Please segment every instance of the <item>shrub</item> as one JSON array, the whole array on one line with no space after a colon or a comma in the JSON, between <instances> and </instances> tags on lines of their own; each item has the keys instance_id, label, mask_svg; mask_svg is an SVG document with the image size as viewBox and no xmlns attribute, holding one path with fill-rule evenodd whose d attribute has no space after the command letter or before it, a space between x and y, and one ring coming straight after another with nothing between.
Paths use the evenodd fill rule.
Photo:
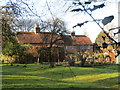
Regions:
<instances>
[{"instance_id":1,"label":"shrub","mask_svg":"<svg viewBox=\"0 0 120 90\"><path fill-rule=\"evenodd\" d=\"M0 55L1 57L1 61L4 63L12 63L16 62L16 57L18 56L15 55L11 56L7 56L2 54Z\"/></svg>"}]
</instances>

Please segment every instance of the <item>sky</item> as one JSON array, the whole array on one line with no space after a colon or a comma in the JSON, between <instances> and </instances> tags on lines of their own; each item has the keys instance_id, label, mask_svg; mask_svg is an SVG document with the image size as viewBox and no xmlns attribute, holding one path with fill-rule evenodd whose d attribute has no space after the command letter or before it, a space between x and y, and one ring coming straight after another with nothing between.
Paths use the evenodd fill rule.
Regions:
<instances>
[{"instance_id":1,"label":"sky","mask_svg":"<svg viewBox=\"0 0 120 90\"><path fill-rule=\"evenodd\" d=\"M85 32L89 38L90 38L93 43L94 43L97 36L100 32L101 30L96 23L92 22L88 23L81 27L77 27L73 29L72 27L78 23L81 23L87 20L93 20L86 14L85 14L77 12L78 13L74 12L70 12L71 8L72 9L75 9L70 7L73 7L72 1L74 0L25 0L26 2L30 4L30 5L34 3L33 11L34 9L36 14L37 13L42 16L40 17L44 20L45 20L49 19L53 17L57 17L63 20L66 24L67 28L69 31L73 31L73 30L75 31L77 35L83 35ZM102 19L107 16L114 15L114 17L115 17L113 21L105 27L103 28L106 30L108 30L110 28L118 25L117 20L118 22L118 9L117 5L118 1L120 1L120 0L98 0L97 1L97 2L93 4L99 4L103 2L108 2L105 7L95 11L92 13L93 17L97 19ZM0 0L0 4L3 5L8 1L10 0ZM48 3L49 7L48 9L48 6L46 4L46 2ZM85 1L85 0L79 0L82 1L80 2ZM103 26L102 24L99 25ZM50 11L47 10L50 9ZM15 0L11 0L13 1ZM97 0L95 0L93 0L95 1ZM70 9L68 9L69 7ZM89 0L86 0L87 1Z\"/></svg>"},{"instance_id":2,"label":"sky","mask_svg":"<svg viewBox=\"0 0 120 90\"><path fill-rule=\"evenodd\" d=\"M113 3L107 3L109 4L105 7L101 9L97 10L93 13L93 15L96 19L99 18L97 19L102 19L107 16L114 15L114 17L115 17L113 21L105 27L104 27L107 32L110 27L111 27L111 24L115 24L116 27L117 25L118 16L116 15L118 14L117 10L118 12L117 7L117 3L115 2ZM82 27L78 27L74 29L76 32L76 34L84 34L84 32L87 32L88 37L90 38L92 42L95 42L95 40L97 36L100 32L101 30L96 23L90 22L92 23L88 23L86 24ZM67 14L65 18L69 18L67 20L67 22L70 22L68 26L72 26L76 25L76 24L84 21L88 19L90 20L91 18L87 15L85 15L81 16L83 15L75 16L70 14L72 13L67 13L68 15ZM109 28L105 28L108 26ZM102 23L101 26L103 26ZM72 19L72 23L71 21Z\"/></svg>"}]
</instances>

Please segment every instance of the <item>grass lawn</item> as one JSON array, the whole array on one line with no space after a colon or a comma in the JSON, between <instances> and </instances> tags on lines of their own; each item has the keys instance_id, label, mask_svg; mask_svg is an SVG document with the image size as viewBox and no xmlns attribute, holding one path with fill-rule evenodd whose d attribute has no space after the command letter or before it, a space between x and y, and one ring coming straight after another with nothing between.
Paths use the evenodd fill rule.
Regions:
<instances>
[{"instance_id":1,"label":"grass lawn","mask_svg":"<svg viewBox=\"0 0 120 90\"><path fill-rule=\"evenodd\" d=\"M105 66L87 67L70 67L58 66L55 68L49 68L49 65L42 65L30 64L26 66L28 67L23 67L23 65L18 66L14 65L15 66L8 66L5 64L3 64L2 67L3 72L1 73L3 74L2 79L2 88L71 88L69 87L74 88L118 88L118 65Z\"/></svg>"}]
</instances>

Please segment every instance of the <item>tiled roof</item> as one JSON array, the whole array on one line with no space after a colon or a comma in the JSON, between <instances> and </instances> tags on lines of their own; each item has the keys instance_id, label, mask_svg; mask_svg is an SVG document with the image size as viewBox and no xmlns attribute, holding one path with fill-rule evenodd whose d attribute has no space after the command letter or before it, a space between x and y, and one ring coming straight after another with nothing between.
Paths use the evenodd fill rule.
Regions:
<instances>
[{"instance_id":1,"label":"tiled roof","mask_svg":"<svg viewBox=\"0 0 120 90\"><path fill-rule=\"evenodd\" d=\"M83 35L76 35L74 36L68 35L67 34L63 40L66 46L67 45L92 45L93 44L89 38L87 36Z\"/></svg>"},{"instance_id":2,"label":"tiled roof","mask_svg":"<svg viewBox=\"0 0 120 90\"><path fill-rule=\"evenodd\" d=\"M50 41L52 37L50 36L52 36L50 32L43 32L36 34L33 32L18 32L17 34L17 38L20 44L21 43L32 43L30 44L34 43L38 44L39 42L39 44L50 43ZM90 44L91 46L92 42L91 41L87 36L83 35L77 35L73 36L69 35L65 35L63 41L62 40L58 41L59 45L60 43L64 43L66 45L83 45ZM55 34L53 36L54 39L59 38L60 38L60 36Z\"/></svg>"},{"instance_id":3,"label":"tiled roof","mask_svg":"<svg viewBox=\"0 0 120 90\"><path fill-rule=\"evenodd\" d=\"M20 44L21 43L40 43L41 44L46 43L50 43L50 41L52 37L51 38L51 33L47 32L44 32L36 34L33 32L18 32L17 34L17 38ZM61 37L55 34L54 36L53 34L53 39L52 40L56 39L57 37L57 39ZM62 43L62 41L57 42L60 43Z\"/></svg>"},{"instance_id":4,"label":"tiled roof","mask_svg":"<svg viewBox=\"0 0 120 90\"><path fill-rule=\"evenodd\" d=\"M91 40L89 40L91 39L84 35L75 35L77 36L73 37L73 45L80 45L80 44L84 45L88 44L92 44Z\"/></svg>"}]
</instances>

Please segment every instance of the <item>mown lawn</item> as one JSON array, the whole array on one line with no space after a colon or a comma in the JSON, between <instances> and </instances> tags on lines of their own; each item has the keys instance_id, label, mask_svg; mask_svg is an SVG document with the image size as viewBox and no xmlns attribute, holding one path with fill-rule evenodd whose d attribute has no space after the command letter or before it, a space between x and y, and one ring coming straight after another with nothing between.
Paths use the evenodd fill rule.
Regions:
<instances>
[{"instance_id":1,"label":"mown lawn","mask_svg":"<svg viewBox=\"0 0 120 90\"><path fill-rule=\"evenodd\" d=\"M23 67L23 65L17 66L16 65L12 66L8 66L5 64L3 64L2 67L2 75L3 73L2 80L2 88L118 88L118 65L113 65L90 67L70 67L58 66L55 68L49 68L49 65L42 65L30 64L26 66L28 67Z\"/></svg>"}]
</instances>

